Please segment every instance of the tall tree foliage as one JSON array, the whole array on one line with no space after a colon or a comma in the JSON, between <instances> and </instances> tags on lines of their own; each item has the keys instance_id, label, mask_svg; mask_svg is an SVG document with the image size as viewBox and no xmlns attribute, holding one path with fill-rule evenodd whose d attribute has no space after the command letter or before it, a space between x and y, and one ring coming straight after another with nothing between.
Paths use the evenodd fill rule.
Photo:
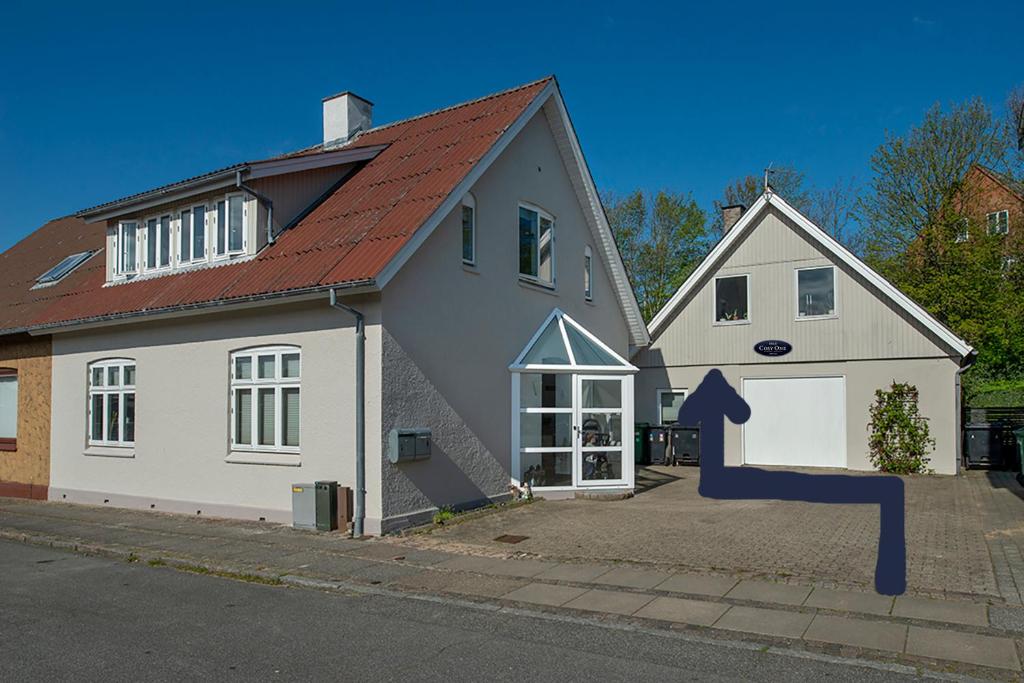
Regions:
<instances>
[{"instance_id":1,"label":"tall tree foliage","mask_svg":"<svg viewBox=\"0 0 1024 683\"><path fill-rule=\"evenodd\" d=\"M751 174L735 179L726 185L721 199L714 202L714 215L712 221L712 232L722 234L723 225L721 209L726 206L739 205L749 208L764 191L764 176ZM769 183L773 190L781 196L791 205L802 213L806 213L812 204L811 192L805 187L805 177L802 172L790 167L774 168L770 176Z\"/></svg>"},{"instance_id":2,"label":"tall tree foliage","mask_svg":"<svg viewBox=\"0 0 1024 683\"><path fill-rule=\"evenodd\" d=\"M968 170L974 163L1003 169L1007 150L1006 130L981 99L975 99L955 106L947 113L937 104L927 111L921 124L912 128L905 136L889 136L871 158L873 176L869 192L860 201L859 212L866 257L876 265L903 255L925 228L942 222L946 211Z\"/></svg>"},{"instance_id":3,"label":"tall tree foliage","mask_svg":"<svg viewBox=\"0 0 1024 683\"><path fill-rule=\"evenodd\" d=\"M649 321L667 302L707 252L710 245L706 214L689 195L662 191L652 195L639 189L623 197L607 195L603 198L608 218L645 321Z\"/></svg>"}]
</instances>

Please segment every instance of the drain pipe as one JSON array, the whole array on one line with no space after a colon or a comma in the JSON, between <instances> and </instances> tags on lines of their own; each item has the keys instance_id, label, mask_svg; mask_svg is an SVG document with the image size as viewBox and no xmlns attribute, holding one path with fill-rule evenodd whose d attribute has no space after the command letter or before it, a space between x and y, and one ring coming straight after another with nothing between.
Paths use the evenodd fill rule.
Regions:
<instances>
[{"instance_id":1,"label":"drain pipe","mask_svg":"<svg viewBox=\"0 0 1024 683\"><path fill-rule=\"evenodd\" d=\"M330 291L330 304L333 308L347 312L355 318L356 326L355 380L356 390L356 473L353 527L353 538L360 538L364 531L365 507L365 401L365 322L363 314L355 309L339 302L336 291L333 287Z\"/></svg>"},{"instance_id":2,"label":"drain pipe","mask_svg":"<svg viewBox=\"0 0 1024 683\"><path fill-rule=\"evenodd\" d=\"M242 171L240 168L236 173L236 187L255 198L266 206L268 214L267 229L267 245L273 244L275 240L273 225L273 202L267 197L259 193L242 182Z\"/></svg>"},{"instance_id":3,"label":"drain pipe","mask_svg":"<svg viewBox=\"0 0 1024 683\"><path fill-rule=\"evenodd\" d=\"M957 425L956 436L957 474L960 474L960 470L963 464L963 443L964 437L963 424L962 391L962 374L972 366L977 358L977 351L973 350L964 358L963 365L955 372L955 397L956 427Z\"/></svg>"}]
</instances>

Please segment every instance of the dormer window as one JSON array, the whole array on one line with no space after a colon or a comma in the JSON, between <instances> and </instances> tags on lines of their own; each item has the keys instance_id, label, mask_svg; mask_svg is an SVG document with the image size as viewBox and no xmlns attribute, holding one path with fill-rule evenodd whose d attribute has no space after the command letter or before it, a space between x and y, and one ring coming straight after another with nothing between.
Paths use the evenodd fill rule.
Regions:
<instances>
[{"instance_id":1,"label":"dormer window","mask_svg":"<svg viewBox=\"0 0 1024 683\"><path fill-rule=\"evenodd\" d=\"M185 264L192 262L204 261L207 257L206 244L206 206L202 204L180 211L179 238L180 249L179 258L180 263Z\"/></svg>"},{"instance_id":2,"label":"dormer window","mask_svg":"<svg viewBox=\"0 0 1024 683\"><path fill-rule=\"evenodd\" d=\"M245 248L244 229L244 199L242 195L236 194L228 197L227 202L227 231L228 253L230 254L242 252Z\"/></svg>"},{"instance_id":3,"label":"dormer window","mask_svg":"<svg viewBox=\"0 0 1024 683\"><path fill-rule=\"evenodd\" d=\"M146 229L144 237L146 241L146 255L145 266L146 270L155 270L170 267L171 217L168 213L167 215L146 219Z\"/></svg>"},{"instance_id":4,"label":"dormer window","mask_svg":"<svg viewBox=\"0 0 1024 683\"><path fill-rule=\"evenodd\" d=\"M138 229L138 223L134 221L121 221L118 226L117 241L118 242L116 272L121 275L130 275L138 272L138 256L137 251Z\"/></svg>"}]
</instances>

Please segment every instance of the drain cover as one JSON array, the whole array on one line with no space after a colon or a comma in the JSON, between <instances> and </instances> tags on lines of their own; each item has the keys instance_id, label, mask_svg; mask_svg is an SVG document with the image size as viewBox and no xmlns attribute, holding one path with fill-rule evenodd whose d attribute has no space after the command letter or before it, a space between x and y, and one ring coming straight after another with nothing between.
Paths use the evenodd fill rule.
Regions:
<instances>
[{"instance_id":1,"label":"drain cover","mask_svg":"<svg viewBox=\"0 0 1024 683\"><path fill-rule=\"evenodd\" d=\"M504 543L513 544L517 544L530 538L526 536L505 534L498 537L493 540Z\"/></svg>"}]
</instances>

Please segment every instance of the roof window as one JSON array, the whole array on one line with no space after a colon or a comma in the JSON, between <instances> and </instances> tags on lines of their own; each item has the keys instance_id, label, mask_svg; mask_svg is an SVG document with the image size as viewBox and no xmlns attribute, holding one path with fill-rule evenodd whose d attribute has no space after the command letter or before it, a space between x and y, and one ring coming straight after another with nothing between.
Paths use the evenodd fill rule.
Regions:
<instances>
[{"instance_id":1,"label":"roof window","mask_svg":"<svg viewBox=\"0 0 1024 683\"><path fill-rule=\"evenodd\" d=\"M96 251L87 251L67 256L55 266L37 278L37 286L43 286L54 284L63 278L91 257Z\"/></svg>"}]
</instances>

